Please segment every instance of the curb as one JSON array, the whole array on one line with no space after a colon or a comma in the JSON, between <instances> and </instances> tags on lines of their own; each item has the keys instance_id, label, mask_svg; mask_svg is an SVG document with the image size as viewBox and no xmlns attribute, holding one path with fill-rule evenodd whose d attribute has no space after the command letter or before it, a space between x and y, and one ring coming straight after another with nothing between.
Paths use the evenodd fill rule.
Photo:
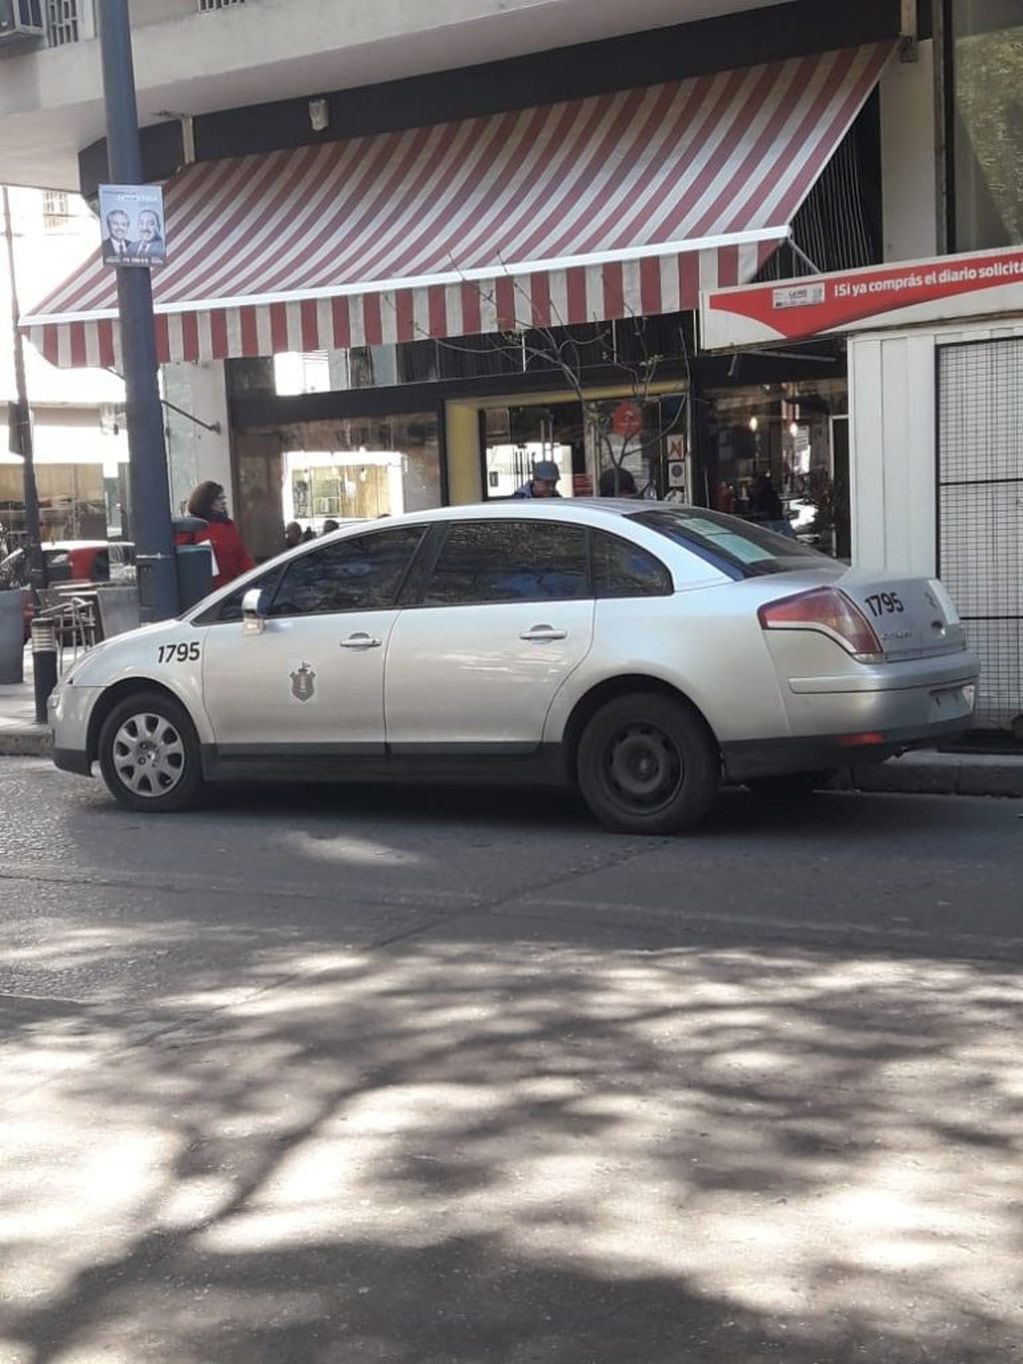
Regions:
<instances>
[{"instance_id":1,"label":"curb","mask_svg":"<svg viewBox=\"0 0 1023 1364\"><path fill-rule=\"evenodd\" d=\"M1005 757L995 754L949 754L929 751L909 753L875 768L863 768L848 774L841 786L861 791L1019 798L1023 797L1023 755Z\"/></svg>"},{"instance_id":2,"label":"curb","mask_svg":"<svg viewBox=\"0 0 1023 1364\"><path fill-rule=\"evenodd\" d=\"M53 739L50 730L46 727L28 723L3 725L0 721L0 757L41 756L49 756L53 749Z\"/></svg>"}]
</instances>

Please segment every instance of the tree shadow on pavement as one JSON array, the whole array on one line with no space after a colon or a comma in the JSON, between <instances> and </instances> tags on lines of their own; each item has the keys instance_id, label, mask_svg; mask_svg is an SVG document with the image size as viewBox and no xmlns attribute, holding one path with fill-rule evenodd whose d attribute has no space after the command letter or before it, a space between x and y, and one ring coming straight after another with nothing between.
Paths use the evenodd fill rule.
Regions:
<instances>
[{"instance_id":1,"label":"tree shadow on pavement","mask_svg":"<svg viewBox=\"0 0 1023 1364\"><path fill-rule=\"evenodd\" d=\"M674 1364L761 1363L999 1364L1016 1358L1021 1329L1021 987L1015 969L964 961L702 943L645 952L549 933L530 943L498 918L471 940L454 923L388 948L238 945L228 989L196 965L192 987L129 1012L57 999L12 1000L6 1008L0 1110L6 1172L0 1191L7 1257L0 1274L3 1364L157 1361L161 1364Z\"/></svg>"}]
</instances>

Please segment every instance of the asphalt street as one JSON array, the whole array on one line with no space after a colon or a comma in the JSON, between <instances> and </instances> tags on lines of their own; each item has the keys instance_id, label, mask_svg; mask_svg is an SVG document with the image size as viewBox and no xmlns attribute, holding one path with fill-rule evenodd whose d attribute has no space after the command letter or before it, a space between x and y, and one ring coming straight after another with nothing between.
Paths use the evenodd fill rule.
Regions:
<instances>
[{"instance_id":1,"label":"asphalt street","mask_svg":"<svg viewBox=\"0 0 1023 1364\"><path fill-rule=\"evenodd\" d=\"M997 1364L1023 1359L1023 801L830 792L801 807L728 791L706 827L691 837L647 840L602 834L566 795L310 787L220 792L198 813L154 819L117 810L100 787L33 759L0 759L0 1361L4 1364L881 1364Z\"/></svg>"}]
</instances>

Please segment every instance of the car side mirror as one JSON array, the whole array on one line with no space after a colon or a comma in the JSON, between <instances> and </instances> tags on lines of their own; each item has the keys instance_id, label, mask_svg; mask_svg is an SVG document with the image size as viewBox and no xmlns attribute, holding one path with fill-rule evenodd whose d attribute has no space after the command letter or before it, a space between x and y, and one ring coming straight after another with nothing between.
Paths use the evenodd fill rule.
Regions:
<instances>
[{"instance_id":1,"label":"car side mirror","mask_svg":"<svg viewBox=\"0 0 1023 1364\"><path fill-rule=\"evenodd\" d=\"M266 613L263 607L264 592L260 587L254 587L245 592L242 599L242 611L243 633L249 635L258 635L263 633L265 628Z\"/></svg>"}]
</instances>

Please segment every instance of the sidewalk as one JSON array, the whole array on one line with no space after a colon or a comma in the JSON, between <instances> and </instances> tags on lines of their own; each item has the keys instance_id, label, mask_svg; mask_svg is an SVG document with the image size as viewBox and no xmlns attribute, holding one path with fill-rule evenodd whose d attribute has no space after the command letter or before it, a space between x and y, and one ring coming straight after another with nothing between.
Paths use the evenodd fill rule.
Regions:
<instances>
[{"instance_id":1,"label":"sidewalk","mask_svg":"<svg viewBox=\"0 0 1023 1364\"><path fill-rule=\"evenodd\" d=\"M47 727L36 724L31 649L26 649L24 657L24 683L11 685L0 685L0 756L48 755L52 749L52 738Z\"/></svg>"},{"instance_id":2,"label":"sidewalk","mask_svg":"<svg viewBox=\"0 0 1023 1364\"><path fill-rule=\"evenodd\" d=\"M940 753L930 749L906 754L875 769L861 770L854 784L845 779L838 785L866 791L1010 797L1023 797L1023 752L1002 754ZM25 652L25 680L21 685L0 686L0 756L47 756L52 750L52 738L47 728L36 724L30 651Z\"/></svg>"}]
</instances>

